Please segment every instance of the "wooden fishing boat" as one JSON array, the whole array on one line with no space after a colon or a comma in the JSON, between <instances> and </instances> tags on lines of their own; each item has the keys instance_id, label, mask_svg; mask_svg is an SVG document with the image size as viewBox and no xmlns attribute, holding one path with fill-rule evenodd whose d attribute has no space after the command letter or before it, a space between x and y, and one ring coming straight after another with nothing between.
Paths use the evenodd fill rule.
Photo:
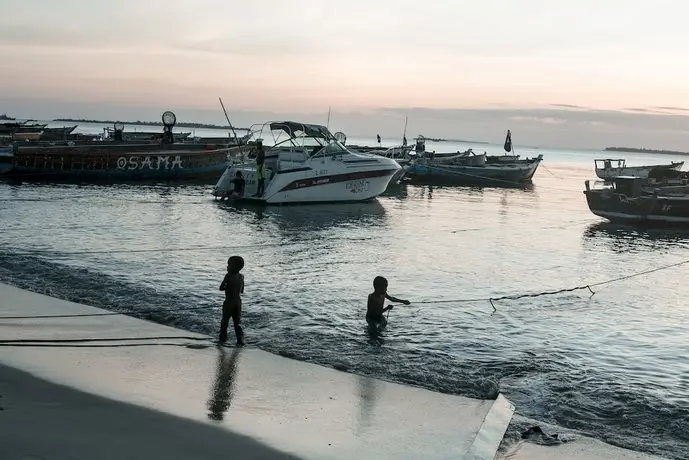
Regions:
<instances>
[{"instance_id":1,"label":"wooden fishing boat","mask_svg":"<svg viewBox=\"0 0 689 460\"><path fill-rule=\"evenodd\" d=\"M689 186L685 185L659 186L655 187L650 185L648 181L640 177L626 176L618 176L612 180L601 183L585 180L585 194L590 211L594 214L614 222L636 223L666 226L675 225L689 226Z\"/></svg>"},{"instance_id":2,"label":"wooden fishing boat","mask_svg":"<svg viewBox=\"0 0 689 460\"><path fill-rule=\"evenodd\" d=\"M425 138L419 136L416 141L415 156L406 172L406 177L415 183L438 185L477 185L503 187L511 187L520 186L531 181L539 165L543 159L543 155L533 158L520 159L515 155L506 155L504 159L496 156L491 156L489 162L486 153L476 155L471 149L464 152L443 153L425 152ZM512 152L511 133L508 129L504 147L506 152Z\"/></svg>"},{"instance_id":3,"label":"wooden fishing boat","mask_svg":"<svg viewBox=\"0 0 689 460\"><path fill-rule=\"evenodd\" d=\"M44 178L74 180L176 180L210 178L215 179L224 171L228 164L228 157L236 147L230 148L217 148L211 145L205 146L201 145L181 146L173 144L165 146L148 144L140 145L123 144L125 145L100 145L39 147L23 146L16 148L12 156L12 167L8 174L39 179Z\"/></svg>"},{"instance_id":4,"label":"wooden fishing boat","mask_svg":"<svg viewBox=\"0 0 689 460\"><path fill-rule=\"evenodd\" d=\"M620 176L638 177L643 179L647 178L652 171L657 170L679 170L683 165L684 161L672 162L668 164L662 164L635 166L626 166L626 159L595 159L594 162L596 175L601 179L606 180L612 180Z\"/></svg>"},{"instance_id":5,"label":"wooden fishing boat","mask_svg":"<svg viewBox=\"0 0 689 460\"><path fill-rule=\"evenodd\" d=\"M122 125L118 123L115 128L115 141L111 143L95 143L83 145L33 145L29 143L14 143L12 150L12 167L8 174L21 177L35 179L54 179L73 181L118 181L215 179L226 169L231 155L241 147L207 144L175 144L172 129L176 120L175 114L168 111L162 115L164 129L160 143L134 144L122 142Z\"/></svg>"}]
</instances>

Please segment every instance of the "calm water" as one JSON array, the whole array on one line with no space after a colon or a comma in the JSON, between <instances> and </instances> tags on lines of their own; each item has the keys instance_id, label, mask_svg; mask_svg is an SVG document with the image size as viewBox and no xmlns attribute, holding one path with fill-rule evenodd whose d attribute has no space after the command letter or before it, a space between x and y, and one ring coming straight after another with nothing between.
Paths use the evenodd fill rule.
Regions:
<instances>
[{"instance_id":1,"label":"calm water","mask_svg":"<svg viewBox=\"0 0 689 460\"><path fill-rule=\"evenodd\" d=\"M272 208L240 208L212 201L209 186L77 186L0 184L0 280L56 296L116 310L136 310L142 316L195 331L216 334L222 294L218 289L228 255L241 254L246 260L245 328L249 342L269 351L350 371L472 397L493 397L501 390L518 408L517 426L527 419L582 431L611 443L684 459L689 449L689 321L687 265L601 287L592 298L585 291L496 303L495 314L488 302L450 302L396 307L389 316L390 325L380 340L371 340L364 331L364 306L374 275L387 276L391 294L414 301L459 300L550 290L597 282L689 258L689 233L638 230L608 224L589 213L582 191L584 179L593 178L592 159L601 153L519 149L521 155L546 155L530 189L394 187L373 203ZM629 164L671 161L670 157L625 154ZM476 151L498 152L501 146L479 146Z\"/></svg>"}]
</instances>

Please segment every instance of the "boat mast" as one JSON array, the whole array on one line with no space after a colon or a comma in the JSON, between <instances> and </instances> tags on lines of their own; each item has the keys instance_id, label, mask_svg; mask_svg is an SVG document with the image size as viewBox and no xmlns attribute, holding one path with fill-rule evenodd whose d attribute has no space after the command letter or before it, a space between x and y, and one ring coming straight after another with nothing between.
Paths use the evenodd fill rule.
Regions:
<instances>
[{"instance_id":1,"label":"boat mast","mask_svg":"<svg viewBox=\"0 0 689 460\"><path fill-rule=\"evenodd\" d=\"M219 96L219 100L224 113L229 126L233 134L236 143L239 148L240 154L243 153L242 148L238 140L236 132L231 122L230 121L224 106L222 99Z\"/></svg>"},{"instance_id":2,"label":"boat mast","mask_svg":"<svg viewBox=\"0 0 689 460\"><path fill-rule=\"evenodd\" d=\"M327 123L326 127L329 131L329 127L331 112L331 107L329 106L327 119Z\"/></svg>"}]
</instances>

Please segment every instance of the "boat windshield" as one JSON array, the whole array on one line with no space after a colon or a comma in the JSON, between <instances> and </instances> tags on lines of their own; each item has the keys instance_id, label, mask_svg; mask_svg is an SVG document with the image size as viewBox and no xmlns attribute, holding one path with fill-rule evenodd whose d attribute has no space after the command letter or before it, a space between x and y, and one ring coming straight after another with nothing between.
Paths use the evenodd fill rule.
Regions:
<instances>
[{"instance_id":1,"label":"boat windshield","mask_svg":"<svg viewBox=\"0 0 689 460\"><path fill-rule=\"evenodd\" d=\"M317 153L319 155L334 155L343 154L347 153L347 149L337 140L333 140Z\"/></svg>"}]
</instances>

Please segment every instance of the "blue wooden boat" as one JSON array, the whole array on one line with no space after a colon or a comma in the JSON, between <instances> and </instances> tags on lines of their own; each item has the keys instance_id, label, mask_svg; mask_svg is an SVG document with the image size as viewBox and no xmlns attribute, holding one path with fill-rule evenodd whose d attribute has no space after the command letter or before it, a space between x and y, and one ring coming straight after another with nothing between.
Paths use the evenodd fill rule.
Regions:
<instances>
[{"instance_id":1,"label":"blue wooden boat","mask_svg":"<svg viewBox=\"0 0 689 460\"><path fill-rule=\"evenodd\" d=\"M505 187L521 187L526 183L530 183L543 157L520 159L518 155L490 156L483 154L477 155L470 149L464 152L443 153L427 152L425 146L425 138L418 136L413 158L406 170L405 176L412 182L431 185L471 185ZM513 151L510 129L508 130L504 146L505 151L509 153Z\"/></svg>"},{"instance_id":2,"label":"blue wooden boat","mask_svg":"<svg viewBox=\"0 0 689 460\"><path fill-rule=\"evenodd\" d=\"M531 181L544 156L540 155L536 158L523 160L513 163L506 163L461 164L449 162L444 159L436 159L424 158L413 160L406 171L406 175L412 182L439 185L479 185L505 187L522 185Z\"/></svg>"}]
</instances>

